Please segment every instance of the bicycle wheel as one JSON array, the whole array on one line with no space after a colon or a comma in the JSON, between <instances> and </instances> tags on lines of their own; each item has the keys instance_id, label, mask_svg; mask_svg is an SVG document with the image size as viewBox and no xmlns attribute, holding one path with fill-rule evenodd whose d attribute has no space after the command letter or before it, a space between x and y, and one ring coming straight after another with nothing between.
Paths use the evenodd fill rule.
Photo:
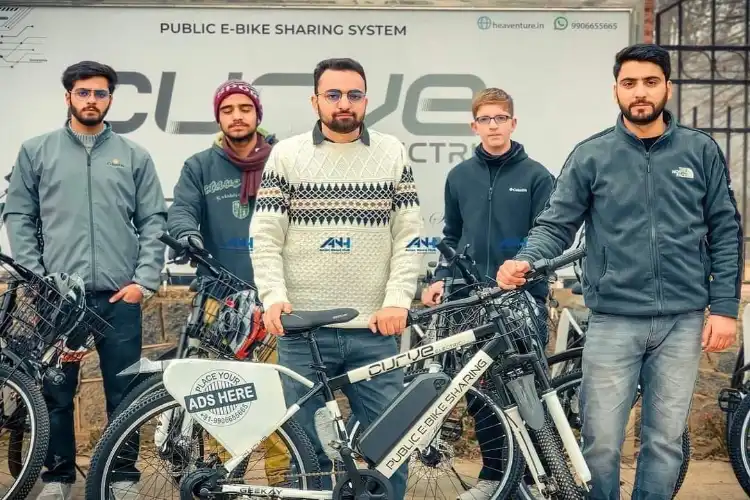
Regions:
<instances>
[{"instance_id":1,"label":"bicycle wheel","mask_svg":"<svg viewBox=\"0 0 750 500\"><path fill-rule=\"evenodd\" d=\"M581 416L579 412L579 397L578 393L582 378L582 371L579 370L550 380L550 385L556 389L560 398L562 406L568 416L568 420L575 432L580 432L581 426ZM691 447L689 430L686 426L682 436L682 443L683 461L679 473L673 496L677 495L684 481L688 471L691 451ZM628 485L623 484L622 477L620 481L621 487L621 494L629 496L632 491L629 491ZM640 400L640 393L638 393L633 403L633 409L638 411L638 404ZM627 471L628 459L624 457L622 466ZM639 433L639 429L633 428L636 437ZM637 417L635 421L640 421ZM632 473L635 474L634 467Z\"/></svg>"},{"instance_id":2,"label":"bicycle wheel","mask_svg":"<svg viewBox=\"0 0 750 500\"><path fill-rule=\"evenodd\" d=\"M194 421L173 422L165 426L163 416L170 412L184 416L185 412L178 411L181 407L165 389L159 388L138 399L133 406L124 410L108 427L95 448L86 480L86 499L91 500L109 500L111 489L123 494L151 496L157 498L179 498L179 487L172 478L176 475L184 475L199 468L213 467L230 458L229 454ZM305 489L320 489L321 472L315 452L308 438L296 421L290 419L250 455L254 463L261 463L264 467L262 479L246 476L253 471L249 466L244 478L232 478L234 482L263 486L269 485ZM283 447L281 456L257 456L264 451L278 450ZM149 485L156 490L148 495L142 490ZM151 455L157 463L149 465L146 460ZM148 421L157 421L151 428ZM127 449L137 445L139 449ZM158 467L168 469L161 472Z\"/></svg>"},{"instance_id":3,"label":"bicycle wheel","mask_svg":"<svg viewBox=\"0 0 750 500\"><path fill-rule=\"evenodd\" d=\"M517 489L525 468L525 462L507 418L492 397L475 387L471 387L465 397L456 405L432 440L422 448L413 452L409 460L409 475L406 488L405 500L429 497L464 500L482 499L491 500L503 500L511 498ZM347 424L350 443L356 443L364 428L352 417ZM415 372L405 376L405 387L420 374ZM341 469L343 465L337 464L337 469Z\"/></svg>"},{"instance_id":4,"label":"bicycle wheel","mask_svg":"<svg viewBox=\"0 0 750 500\"><path fill-rule=\"evenodd\" d=\"M9 444L8 471L14 480L10 486L0 485L0 499L5 500L26 498L37 480L47 453L49 442L49 417L46 404L39 388L29 376L22 372L5 365L0 365L0 423L10 434ZM24 446L24 440L28 436L28 444ZM2 471L4 476L8 472Z\"/></svg>"},{"instance_id":5,"label":"bicycle wheel","mask_svg":"<svg viewBox=\"0 0 750 500\"><path fill-rule=\"evenodd\" d=\"M750 449L749 451L750 443L750 397L744 397L734 413L731 428L729 432L729 439L727 443L729 458L735 475L740 485L746 494L750 496Z\"/></svg>"},{"instance_id":6,"label":"bicycle wheel","mask_svg":"<svg viewBox=\"0 0 750 500\"><path fill-rule=\"evenodd\" d=\"M110 421L114 421L124 410L134 405L136 401L145 395L150 393L163 387L163 380L162 373L155 373L145 378L130 390L115 409L110 418Z\"/></svg>"}]
</instances>

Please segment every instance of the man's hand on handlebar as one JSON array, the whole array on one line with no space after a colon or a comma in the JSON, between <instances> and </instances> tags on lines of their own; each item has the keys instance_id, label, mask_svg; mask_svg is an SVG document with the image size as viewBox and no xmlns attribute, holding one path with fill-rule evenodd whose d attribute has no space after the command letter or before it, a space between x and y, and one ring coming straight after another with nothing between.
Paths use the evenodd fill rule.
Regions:
<instances>
[{"instance_id":1,"label":"man's hand on handlebar","mask_svg":"<svg viewBox=\"0 0 750 500\"><path fill-rule=\"evenodd\" d=\"M527 261L507 260L498 269L496 280L499 287L506 290L511 290L524 285L526 282L525 275L531 270L531 266Z\"/></svg>"},{"instance_id":2,"label":"man's hand on handlebar","mask_svg":"<svg viewBox=\"0 0 750 500\"><path fill-rule=\"evenodd\" d=\"M423 289L421 296L421 302L426 306L431 307L439 304L442 300L444 289L444 282L441 280L434 283Z\"/></svg>"},{"instance_id":3,"label":"man's hand on handlebar","mask_svg":"<svg viewBox=\"0 0 750 500\"><path fill-rule=\"evenodd\" d=\"M370 318L368 326L372 333L379 333L385 336L397 335L402 333L406 327L408 310L400 307L385 307L375 312Z\"/></svg>"},{"instance_id":4,"label":"man's hand on handlebar","mask_svg":"<svg viewBox=\"0 0 750 500\"><path fill-rule=\"evenodd\" d=\"M204 249L202 238L198 235L192 233L182 237L177 240L183 248L188 248L193 247L200 250ZM197 263L189 259L185 251L179 252L170 246L168 257L170 261L173 261L177 264L185 264L190 263L191 267L197 267Z\"/></svg>"},{"instance_id":5,"label":"man's hand on handlebar","mask_svg":"<svg viewBox=\"0 0 750 500\"><path fill-rule=\"evenodd\" d=\"M281 336L285 335L281 321L281 313L290 314L292 311L292 304L285 302L280 302L271 305L264 313L263 319L266 330L273 335Z\"/></svg>"}]
</instances>

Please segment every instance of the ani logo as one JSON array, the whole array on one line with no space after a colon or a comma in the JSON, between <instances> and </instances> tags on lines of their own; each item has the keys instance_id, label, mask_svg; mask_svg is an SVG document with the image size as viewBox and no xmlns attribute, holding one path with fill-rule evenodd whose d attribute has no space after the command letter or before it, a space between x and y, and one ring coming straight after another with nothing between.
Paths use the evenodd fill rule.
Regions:
<instances>
[{"instance_id":1,"label":"ani logo","mask_svg":"<svg viewBox=\"0 0 750 500\"><path fill-rule=\"evenodd\" d=\"M238 219L243 219L247 218L250 214L250 205L248 204L243 205L239 200L234 200L232 203L232 211L234 216Z\"/></svg>"},{"instance_id":2,"label":"ani logo","mask_svg":"<svg viewBox=\"0 0 750 500\"><path fill-rule=\"evenodd\" d=\"M220 369L210 371L199 377L191 389L190 394L185 397L185 406L188 412L207 425L219 427L230 426L240 422L247 414L252 403L258 399L254 383L248 383L237 373L227 370Z\"/></svg>"}]
</instances>

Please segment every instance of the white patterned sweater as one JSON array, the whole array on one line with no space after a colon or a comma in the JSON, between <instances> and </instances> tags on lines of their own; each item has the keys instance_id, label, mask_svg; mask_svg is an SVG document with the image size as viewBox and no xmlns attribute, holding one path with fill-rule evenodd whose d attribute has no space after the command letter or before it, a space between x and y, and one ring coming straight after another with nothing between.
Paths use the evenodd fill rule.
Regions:
<instances>
[{"instance_id":1,"label":"white patterned sweater","mask_svg":"<svg viewBox=\"0 0 750 500\"><path fill-rule=\"evenodd\" d=\"M265 309L278 302L289 302L295 310L320 310L347 307L359 310L359 316L350 322L333 326L344 328L364 328L375 311L384 307L410 307L415 294L422 259L420 255L407 249L409 243L420 236L423 225L415 182L404 146L393 136L364 129L360 140L350 143L334 143L323 139L320 129L280 141L275 145L266 163L251 222L250 235L253 241L252 260L256 285Z\"/></svg>"}]
</instances>

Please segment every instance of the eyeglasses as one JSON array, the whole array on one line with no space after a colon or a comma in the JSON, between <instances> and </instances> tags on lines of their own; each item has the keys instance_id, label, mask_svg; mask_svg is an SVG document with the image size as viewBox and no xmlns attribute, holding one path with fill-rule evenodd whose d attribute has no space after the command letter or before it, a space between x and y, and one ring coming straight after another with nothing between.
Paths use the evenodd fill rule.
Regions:
<instances>
[{"instance_id":1,"label":"eyeglasses","mask_svg":"<svg viewBox=\"0 0 750 500\"><path fill-rule=\"evenodd\" d=\"M106 89L87 89L82 88L71 91L71 94L80 100L85 100L89 98L92 92L96 100L104 100L110 97L110 92Z\"/></svg>"},{"instance_id":2,"label":"eyeglasses","mask_svg":"<svg viewBox=\"0 0 750 500\"><path fill-rule=\"evenodd\" d=\"M475 121L479 124L484 125L488 125L492 120L498 125L502 125L512 118L507 115L497 115L493 117L487 116L481 116L476 118Z\"/></svg>"},{"instance_id":3,"label":"eyeglasses","mask_svg":"<svg viewBox=\"0 0 750 500\"><path fill-rule=\"evenodd\" d=\"M357 103L361 101L365 98L365 93L359 90L351 90L345 93L340 90L336 89L333 89L317 94L318 96L323 95L327 101L333 104L338 103L345 94L347 99L351 103Z\"/></svg>"}]
</instances>

